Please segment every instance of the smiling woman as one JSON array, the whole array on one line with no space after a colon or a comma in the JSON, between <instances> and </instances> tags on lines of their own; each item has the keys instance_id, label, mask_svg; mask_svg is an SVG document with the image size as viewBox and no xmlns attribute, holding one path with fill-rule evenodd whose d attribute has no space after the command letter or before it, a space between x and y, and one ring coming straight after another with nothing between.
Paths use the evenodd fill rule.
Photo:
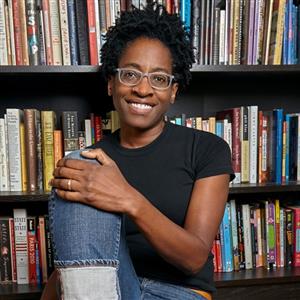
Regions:
<instances>
[{"instance_id":1,"label":"smiling woman","mask_svg":"<svg viewBox=\"0 0 300 300\"><path fill-rule=\"evenodd\" d=\"M168 14L162 6L150 5L144 10L134 9L121 15L115 26L109 29L102 51L102 69L107 82L108 92L120 117L120 129L83 152L75 152L58 162L51 184L53 188L49 209L56 261L56 271L51 277L44 291L42 299L103 299L148 300L162 299L169 300L186 300L209 299L214 291L212 257L210 250L221 220L227 198L229 179L233 178L230 149L222 139L212 134L164 122L164 115L175 100L177 93L191 80L190 69L194 58L187 34L178 16ZM55 286L61 286L56 294Z\"/></svg>"}]
</instances>

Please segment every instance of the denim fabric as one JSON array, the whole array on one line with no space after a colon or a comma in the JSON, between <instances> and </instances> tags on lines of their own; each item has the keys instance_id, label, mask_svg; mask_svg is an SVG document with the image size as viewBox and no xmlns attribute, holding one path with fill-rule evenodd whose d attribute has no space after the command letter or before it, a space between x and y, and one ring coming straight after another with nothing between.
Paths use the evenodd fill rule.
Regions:
<instances>
[{"instance_id":1,"label":"denim fabric","mask_svg":"<svg viewBox=\"0 0 300 300\"><path fill-rule=\"evenodd\" d=\"M58 271L60 283L60 297L65 300L103 300L115 300L119 299L126 300L148 300L163 299L167 300L176 299L184 300L205 299L187 288L146 279L138 279L131 261L125 238L125 230L121 215L104 212L83 204L65 201L60 199L53 190L49 202L50 226L53 242L55 265ZM71 153L67 158L82 159L79 150ZM90 161L97 163L94 159Z\"/></svg>"},{"instance_id":2,"label":"denim fabric","mask_svg":"<svg viewBox=\"0 0 300 300\"><path fill-rule=\"evenodd\" d=\"M141 300L201 300L206 298L192 291L191 289L180 286L149 279L140 277L141 291Z\"/></svg>"}]
</instances>

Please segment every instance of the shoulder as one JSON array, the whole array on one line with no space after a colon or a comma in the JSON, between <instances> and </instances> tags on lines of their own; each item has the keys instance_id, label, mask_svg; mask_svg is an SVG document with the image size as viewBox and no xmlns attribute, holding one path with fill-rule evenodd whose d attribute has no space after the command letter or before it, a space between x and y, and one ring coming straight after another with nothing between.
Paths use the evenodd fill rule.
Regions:
<instances>
[{"instance_id":1,"label":"shoulder","mask_svg":"<svg viewBox=\"0 0 300 300\"><path fill-rule=\"evenodd\" d=\"M183 140L187 140L191 142L196 146L201 146L201 148L220 147L228 148L229 147L226 141L220 137L216 135L209 132L204 131L193 128L191 128L170 123L169 127L172 132L172 136L175 138Z\"/></svg>"}]
</instances>

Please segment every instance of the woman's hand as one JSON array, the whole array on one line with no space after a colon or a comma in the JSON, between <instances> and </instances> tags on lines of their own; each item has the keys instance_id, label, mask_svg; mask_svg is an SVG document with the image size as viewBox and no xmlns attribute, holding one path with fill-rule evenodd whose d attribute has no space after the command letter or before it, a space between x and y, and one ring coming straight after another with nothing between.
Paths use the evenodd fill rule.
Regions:
<instances>
[{"instance_id":1,"label":"woman's hand","mask_svg":"<svg viewBox=\"0 0 300 300\"><path fill-rule=\"evenodd\" d=\"M62 159L58 162L53 174L54 178L50 181L50 185L55 188L58 196L66 200L84 203L105 211L121 213L129 213L130 209L134 207L133 202L136 197L137 192L126 180L119 169L116 163L101 149L91 149L93 150L82 151L81 156L92 159L96 159L99 163L90 162L85 160L69 159Z\"/></svg>"}]
</instances>

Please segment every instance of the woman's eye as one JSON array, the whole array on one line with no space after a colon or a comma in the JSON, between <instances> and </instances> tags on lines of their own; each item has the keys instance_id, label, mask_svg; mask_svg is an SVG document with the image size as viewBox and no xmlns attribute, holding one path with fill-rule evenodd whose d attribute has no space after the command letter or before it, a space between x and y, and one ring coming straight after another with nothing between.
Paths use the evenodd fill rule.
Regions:
<instances>
[{"instance_id":1,"label":"woman's eye","mask_svg":"<svg viewBox=\"0 0 300 300\"><path fill-rule=\"evenodd\" d=\"M162 75L155 75L154 78L154 80L160 83L163 83L167 81L167 80L166 76Z\"/></svg>"},{"instance_id":2,"label":"woman's eye","mask_svg":"<svg viewBox=\"0 0 300 300\"><path fill-rule=\"evenodd\" d=\"M129 71L125 73L124 76L129 79L132 79L137 77L137 74L136 73L132 71Z\"/></svg>"}]
</instances>

